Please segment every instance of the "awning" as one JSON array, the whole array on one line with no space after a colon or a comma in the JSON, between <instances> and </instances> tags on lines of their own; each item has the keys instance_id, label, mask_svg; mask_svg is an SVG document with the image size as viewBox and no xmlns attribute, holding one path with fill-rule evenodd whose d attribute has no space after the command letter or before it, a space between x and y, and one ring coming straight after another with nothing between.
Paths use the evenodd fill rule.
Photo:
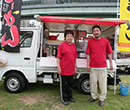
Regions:
<instances>
[{"instance_id":1,"label":"awning","mask_svg":"<svg viewBox=\"0 0 130 110\"><path fill-rule=\"evenodd\" d=\"M68 30L66 29L73 30L86 31L88 35L89 33L91 34L93 25L100 25L102 32L102 36L105 37L110 35L114 32L115 28L115 26L126 23L127 22L129 21L125 20L112 19L100 18L89 18L73 17L68 17L54 16L50 16L42 15L44 16L38 15L33 16L37 19L37 20L42 21L44 22L47 29L49 29L50 32L64 32L64 30Z\"/></svg>"},{"instance_id":2,"label":"awning","mask_svg":"<svg viewBox=\"0 0 130 110\"><path fill-rule=\"evenodd\" d=\"M97 24L98 25L103 25L114 26L126 23L127 22L129 21L125 20L116 20L101 18L87 18L73 17L67 17L53 16L39 16L40 20L44 21L42 22L51 23L63 23L78 24L85 24L88 25L86 24L91 25Z\"/></svg>"}]
</instances>

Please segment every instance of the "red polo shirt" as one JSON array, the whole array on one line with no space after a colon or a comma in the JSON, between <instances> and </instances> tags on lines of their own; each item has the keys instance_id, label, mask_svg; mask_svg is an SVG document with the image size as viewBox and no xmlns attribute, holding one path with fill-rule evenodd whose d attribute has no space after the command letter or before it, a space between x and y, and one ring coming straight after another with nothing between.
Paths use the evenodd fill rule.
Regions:
<instances>
[{"instance_id":1,"label":"red polo shirt","mask_svg":"<svg viewBox=\"0 0 130 110\"><path fill-rule=\"evenodd\" d=\"M76 49L76 46L72 43L73 44L69 44L65 42L64 42L60 44L58 48L57 58L60 58L60 63L61 71L62 71L61 75L73 75L75 70L75 61L78 56Z\"/></svg>"},{"instance_id":2,"label":"red polo shirt","mask_svg":"<svg viewBox=\"0 0 130 110\"><path fill-rule=\"evenodd\" d=\"M94 38L90 40L89 39L86 51L86 54L90 54L90 60L91 58L90 63L90 67L97 68L102 68L107 67L106 57L108 53L109 54L113 52L111 47L110 44L107 39L103 38L102 38L98 40L97 40Z\"/></svg>"}]
</instances>

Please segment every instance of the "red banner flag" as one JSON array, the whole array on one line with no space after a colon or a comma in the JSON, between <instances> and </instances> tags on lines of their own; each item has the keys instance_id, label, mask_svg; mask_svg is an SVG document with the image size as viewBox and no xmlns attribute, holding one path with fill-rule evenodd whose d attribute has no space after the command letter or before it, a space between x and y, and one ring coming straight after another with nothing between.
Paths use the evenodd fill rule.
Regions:
<instances>
[{"instance_id":1,"label":"red banner flag","mask_svg":"<svg viewBox=\"0 0 130 110\"><path fill-rule=\"evenodd\" d=\"M22 0L3 0L2 5L2 30L1 45L1 49L6 51L9 52L19 52L19 36L20 24L20 20L21 10Z\"/></svg>"}]
</instances>

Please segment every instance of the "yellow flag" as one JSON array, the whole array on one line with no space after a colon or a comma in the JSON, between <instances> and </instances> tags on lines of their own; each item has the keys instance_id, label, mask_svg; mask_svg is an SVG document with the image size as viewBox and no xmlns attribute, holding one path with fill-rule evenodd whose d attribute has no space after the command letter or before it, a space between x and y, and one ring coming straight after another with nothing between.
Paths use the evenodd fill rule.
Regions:
<instances>
[{"instance_id":1,"label":"yellow flag","mask_svg":"<svg viewBox=\"0 0 130 110\"><path fill-rule=\"evenodd\" d=\"M120 51L129 52L130 52L130 21L129 23L123 24L120 26L119 33L119 41L118 48ZM120 0L120 19L123 20L130 20L130 1L128 0Z\"/></svg>"}]
</instances>

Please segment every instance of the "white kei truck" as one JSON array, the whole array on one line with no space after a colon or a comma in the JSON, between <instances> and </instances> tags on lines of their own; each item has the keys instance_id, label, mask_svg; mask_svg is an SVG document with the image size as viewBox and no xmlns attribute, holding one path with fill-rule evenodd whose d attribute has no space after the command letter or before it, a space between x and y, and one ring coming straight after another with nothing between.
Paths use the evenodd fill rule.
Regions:
<instances>
[{"instance_id":1,"label":"white kei truck","mask_svg":"<svg viewBox=\"0 0 130 110\"><path fill-rule=\"evenodd\" d=\"M45 46L49 46L58 48L61 42L64 42L64 37L63 35L63 40L58 40L58 38L54 40L50 40L48 36L47 35L48 33L44 30L49 30L49 33L64 33L65 30L70 29L68 30L73 30L75 33L74 43L76 46L79 57L77 59L77 72L74 76L74 81L80 92L86 94L90 93L90 86L89 71L87 71L87 64L86 59L84 54L86 50L87 42L90 37L92 37L92 26L96 24L101 26L102 32L102 37L105 37L113 35L115 28L117 25L125 23L126 21L117 20L103 19L87 18L65 17L47 16L43 16L35 15L37 22L31 24L30 25L28 20L22 21L21 20L20 35L20 53L15 53L7 52L3 50L0 50L0 58L1 62L0 73L0 81L4 80L4 86L7 91L11 93L18 93L23 91L26 85L30 83L37 83L37 81L41 81L44 83L52 83L59 82L59 76L57 72L57 58L53 56L43 56L43 53L47 53L45 51ZM115 58L113 57L113 65L114 69L110 71L109 68L109 62L107 58L108 74L112 75L116 73L116 67ZM88 34L84 38L80 38L80 36L84 31ZM116 56L115 49L117 47L113 47L114 52L113 56L115 56ZM46 33L44 36L44 32ZM37 23L38 21L38 24L34 24ZM81 32L81 34L78 33Z\"/></svg>"}]
</instances>

